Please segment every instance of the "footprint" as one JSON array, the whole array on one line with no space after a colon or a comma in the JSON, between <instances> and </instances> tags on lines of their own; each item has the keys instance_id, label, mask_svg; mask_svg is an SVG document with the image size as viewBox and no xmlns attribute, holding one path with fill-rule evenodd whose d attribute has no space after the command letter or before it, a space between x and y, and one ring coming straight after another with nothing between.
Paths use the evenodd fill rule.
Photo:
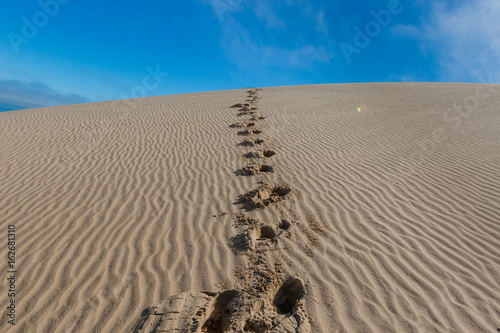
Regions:
<instances>
[{"instance_id":1,"label":"footprint","mask_svg":"<svg viewBox=\"0 0 500 333\"><path fill-rule=\"evenodd\" d=\"M283 284L274 298L273 304L268 298L267 292L260 295L251 295L245 291L236 289L224 290L218 293L189 291L169 297L166 301L145 309L131 332L136 333L185 332L187 333L204 332L233 332L276 333L291 332L308 333L312 332L308 319L298 303L303 294L302 282L295 278L290 278Z\"/></svg>"},{"instance_id":2,"label":"footprint","mask_svg":"<svg viewBox=\"0 0 500 333\"><path fill-rule=\"evenodd\" d=\"M286 196L287 195L291 192L291 188L290 188L286 186L277 186L273 188L272 189L271 195L276 195L282 197Z\"/></svg>"},{"instance_id":3,"label":"footprint","mask_svg":"<svg viewBox=\"0 0 500 333\"><path fill-rule=\"evenodd\" d=\"M247 136L252 134L252 132L248 130L242 130L244 131L239 131L237 134L241 136Z\"/></svg>"},{"instance_id":4,"label":"footprint","mask_svg":"<svg viewBox=\"0 0 500 333\"><path fill-rule=\"evenodd\" d=\"M262 222L258 219L252 218L248 216L244 213L238 213L235 215L235 219L234 226L238 227L241 226L248 226L252 228L256 228L261 225L262 225Z\"/></svg>"},{"instance_id":5,"label":"footprint","mask_svg":"<svg viewBox=\"0 0 500 333\"><path fill-rule=\"evenodd\" d=\"M276 294L274 298L273 302L282 313L289 313L296 308L299 300L303 297L304 293L304 287L302 282L299 278L293 277L289 277L282 285Z\"/></svg>"},{"instance_id":6,"label":"footprint","mask_svg":"<svg viewBox=\"0 0 500 333\"><path fill-rule=\"evenodd\" d=\"M133 333L166 332L199 332L203 324L209 317L209 313L215 301L214 297L218 293L204 292L193 292L192 291L171 296L163 302L145 309L141 314L141 318L137 321L132 330Z\"/></svg>"},{"instance_id":7,"label":"footprint","mask_svg":"<svg viewBox=\"0 0 500 333\"><path fill-rule=\"evenodd\" d=\"M255 246L257 237L256 232L254 228L251 227L239 233L232 237L229 244L234 253L251 251L255 249Z\"/></svg>"},{"instance_id":8,"label":"footprint","mask_svg":"<svg viewBox=\"0 0 500 333\"><path fill-rule=\"evenodd\" d=\"M270 243L274 244L278 243L277 234L274 228L266 225L261 226L259 222L259 225L251 225L245 230L237 234L231 238L229 244L234 253L247 253L254 250L258 244L263 246L267 243L268 245L270 241Z\"/></svg>"},{"instance_id":9,"label":"footprint","mask_svg":"<svg viewBox=\"0 0 500 333\"><path fill-rule=\"evenodd\" d=\"M251 122L247 123L235 123L229 126L232 128L237 128L254 127L255 125L255 123Z\"/></svg>"},{"instance_id":10,"label":"footprint","mask_svg":"<svg viewBox=\"0 0 500 333\"><path fill-rule=\"evenodd\" d=\"M282 229L283 230L288 230L292 225L292 224L289 220L285 219L282 219L278 224L278 228Z\"/></svg>"},{"instance_id":11,"label":"footprint","mask_svg":"<svg viewBox=\"0 0 500 333\"><path fill-rule=\"evenodd\" d=\"M266 165L251 165L253 166L248 166L238 170L234 173L238 176L248 176L257 175L263 173L274 173L274 170L272 166Z\"/></svg>"},{"instance_id":12,"label":"footprint","mask_svg":"<svg viewBox=\"0 0 500 333\"><path fill-rule=\"evenodd\" d=\"M292 189L285 185L280 185L273 187L266 185L262 185L262 186L245 194L241 196L239 202L245 204L248 209L255 208L262 208L271 204L279 202L287 198Z\"/></svg>"},{"instance_id":13,"label":"footprint","mask_svg":"<svg viewBox=\"0 0 500 333\"><path fill-rule=\"evenodd\" d=\"M242 136L246 136L254 134L260 134L263 132L260 130L251 130L245 129L247 130L240 131L239 130L238 135Z\"/></svg>"},{"instance_id":14,"label":"footprint","mask_svg":"<svg viewBox=\"0 0 500 333\"><path fill-rule=\"evenodd\" d=\"M233 105L229 108L241 108L246 106L250 106L248 104L238 103Z\"/></svg>"},{"instance_id":15,"label":"footprint","mask_svg":"<svg viewBox=\"0 0 500 333\"><path fill-rule=\"evenodd\" d=\"M252 111L243 111L245 112L241 112L237 114L238 117L247 116L252 116L256 113Z\"/></svg>"},{"instance_id":16,"label":"footprint","mask_svg":"<svg viewBox=\"0 0 500 333\"><path fill-rule=\"evenodd\" d=\"M244 156L249 159L269 158L276 154L274 151L270 150L263 150L265 151L255 152L250 152L245 154Z\"/></svg>"},{"instance_id":17,"label":"footprint","mask_svg":"<svg viewBox=\"0 0 500 333\"><path fill-rule=\"evenodd\" d=\"M245 146L252 147L256 145L260 145L264 143L264 140L260 139L247 139L240 143L240 145Z\"/></svg>"},{"instance_id":18,"label":"footprint","mask_svg":"<svg viewBox=\"0 0 500 333\"><path fill-rule=\"evenodd\" d=\"M204 324L202 328L209 332L225 332L231 329L231 317L233 313L237 308L239 302L239 297L241 297L241 292L237 290L228 290L219 294L216 299L214 304L213 309L208 319Z\"/></svg>"},{"instance_id":19,"label":"footprint","mask_svg":"<svg viewBox=\"0 0 500 333\"><path fill-rule=\"evenodd\" d=\"M262 226L260 230L260 234L257 240L270 240L275 243L276 241L277 243L277 236L275 230L270 226Z\"/></svg>"},{"instance_id":20,"label":"footprint","mask_svg":"<svg viewBox=\"0 0 500 333\"><path fill-rule=\"evenodd\" d=\"M270 150L264 150L262 153L264 157L268 158L274 156L276 153L274 151Z\"/></svg>"},{"instance_id":21,"label":"footprint","mask_svg":"<svg viewBox=\"0 0 500 333\"><path fill-rule=\"evenodd\" d=\"M248 152L250 153L246 153L244 156L249 159L256 159L261 158L260 154L257 152Z\"/></svg>"}]
</instances>

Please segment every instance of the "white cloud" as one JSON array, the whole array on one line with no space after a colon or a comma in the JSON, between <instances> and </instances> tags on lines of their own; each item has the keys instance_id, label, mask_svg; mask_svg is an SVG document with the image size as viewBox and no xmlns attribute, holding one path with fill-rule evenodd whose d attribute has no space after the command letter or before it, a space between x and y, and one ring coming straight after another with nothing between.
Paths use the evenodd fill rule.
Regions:
<instances>
[{"instance_id":1,"label":"white cloud","mask_svg":"<svg viewBox=\"0 0 500 333\"><path fill-rule=\"evenodd\" d=\"M328 26L325 20L324 14L325 14L324 10L319 10L316 16L316 30L323 33L328 37Z\"/></svg>"},{"instance_id":2,"label":"white cloud","mask_svg":"<svg viewBox=\"0 0 500 333\"><path fill-rule=\"evenodd\" d=\"M500 82L500 19L500 0L468 0L460 3L451 5L447 1L436 0L431 4L429 17L423 21L422 28L419 32L410 26L396 28L394 32L410 35L420 40L424 49L436 51L441 70L440 77L441 81L478 81L480 76L487 77L492 76L495 82Z\"/></svg>"},{"instance_id":3,"label":"white cloud","mask_svg":"<svg viewBox=\"0 0 500 333\"><path fill-rule=\"evenodd\" d=\"M330 59L334 56L334 53L321 46L304 45L304 46L291 49L272 45L267 45L256 39L252 39L248 31L234 22L226 27L223 39L223 45L224 49L229 50L228 57L241 69L253 71L272 68L277 69L284 69L288 68L297 69L306 69L310 68L317 62L329 63Z\"/></svg>"},{"instance_id":4,"label":"white cloud","mask_svg":"<svg viewBox=\"0 0 500 333\"><path fill-rule=\"evenodd\" d=\"M294 2L287 0L257 0L253 1L233 0L209 0L219 18L222 29L222 46L228 57L237 67L247 73L257 74L259 71L266 70L270 76L272 72L281 70L310 69L318 62L329 63L335 54L322 45L312 45L305 43L297 43L296 47L285 47L265 41L265 36L248 29L231 14L245 10L247 15L252 15L264 23L267 29L273 29L275 33L286 33L287 27L287 21L280 17L280 10L285 6L298 6L305 18L309 20L311 26L304 28L328 34L323 11L314 11L309 0Z\"/></svg>"},{"instance_id":5,"label":"white cloud","mask_svg":"<svg viewBox=\"0 0 500 333\"><path fill-rule=\"evenodd\" d=\"M271 6L272 2L260 0L258 1L254 1L252 8L255 14L259 19L263 19L268 27L286 29L286 24L278 16Z\"/></svg>"}]
</instances>

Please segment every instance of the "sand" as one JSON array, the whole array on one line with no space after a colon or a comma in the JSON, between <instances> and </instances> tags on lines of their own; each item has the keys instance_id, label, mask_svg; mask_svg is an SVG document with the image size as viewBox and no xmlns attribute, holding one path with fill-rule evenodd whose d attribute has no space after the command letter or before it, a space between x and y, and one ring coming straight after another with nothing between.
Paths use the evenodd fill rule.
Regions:
<instances>
[{"instance_id":1,"label":"sand","mask_svg":"<svg viewBox=\"0 0 500 333\"><path fill-rule=\"evenodd\" d=\"M211 92L74 105L0 113L1 150L0 159L1 268L1 332L152 332L170 332L180 324L187 331L214 331L239 327L247 331L352 332L495 332L500 326L500 89L499 85L432 83L376 83L282 87ZM8 296L8 225L15 227L15 297ZM15 326L8 323L9 300L15 299Z\"/></svg>"}]
</instances>

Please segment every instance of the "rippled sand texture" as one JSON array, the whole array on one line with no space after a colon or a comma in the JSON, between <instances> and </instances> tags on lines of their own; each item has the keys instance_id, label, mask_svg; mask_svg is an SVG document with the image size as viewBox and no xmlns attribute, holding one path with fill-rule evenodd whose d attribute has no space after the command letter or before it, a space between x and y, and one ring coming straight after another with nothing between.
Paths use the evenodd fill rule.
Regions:
<instances>
[{"instance_id":1,"label":"rippled sand texture","mask_svg":"<svg viewBox=\"0 0 500 333\"><path fill-rule=\"evenodd\" d=\"M147 308L181 292L212 292L241 287L247 258L231 248L231 241L240 231L234 225L240 212L277 228L284 219L289 225L268 253L286 274L297 276L305 283L304 309L310 319L312 332L495 332L500 325L500 89L496 85L387 83L266 88L259 92L259 114L266 118L258 126L265 145L241 145L246 138L229 126L237 120L230 106L245 99L245 90L178 95L0 113L0 226L4 236L0 262L3 272L0 303L7 313L7 225L16 225L17 307L17 326L10 326L4 313L0 322L1 332L129 332ZM259 186L258 182L286 184L292 189L288 198L268 208L246 208L238 198ZM246 168L254 153L262 154L264 148L276 153L264 161L274 170L253 175Z\"/></svg>"}]
</instances>

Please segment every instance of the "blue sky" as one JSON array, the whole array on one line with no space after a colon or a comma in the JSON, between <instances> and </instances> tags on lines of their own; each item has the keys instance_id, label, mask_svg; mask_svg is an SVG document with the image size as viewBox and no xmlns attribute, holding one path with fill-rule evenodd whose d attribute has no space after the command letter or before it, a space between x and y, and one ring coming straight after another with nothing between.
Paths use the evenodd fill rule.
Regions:
<instances>
[{"instance_id":1,"label":"blue sky","mask_svg":"<svg viewBox=\"0 0 500 333\"><path fill-rule=\"evenodd\" d=\"M359 1L337 0L202 0L180 1L152 0L146 2L54 0L4 2L0 11L0 108L49 106L126 98L241 88L306 84L403 81L480 82L500 83L500 0L461 0L455 1L389 0Z\"/></svg>"}]
</instances>

